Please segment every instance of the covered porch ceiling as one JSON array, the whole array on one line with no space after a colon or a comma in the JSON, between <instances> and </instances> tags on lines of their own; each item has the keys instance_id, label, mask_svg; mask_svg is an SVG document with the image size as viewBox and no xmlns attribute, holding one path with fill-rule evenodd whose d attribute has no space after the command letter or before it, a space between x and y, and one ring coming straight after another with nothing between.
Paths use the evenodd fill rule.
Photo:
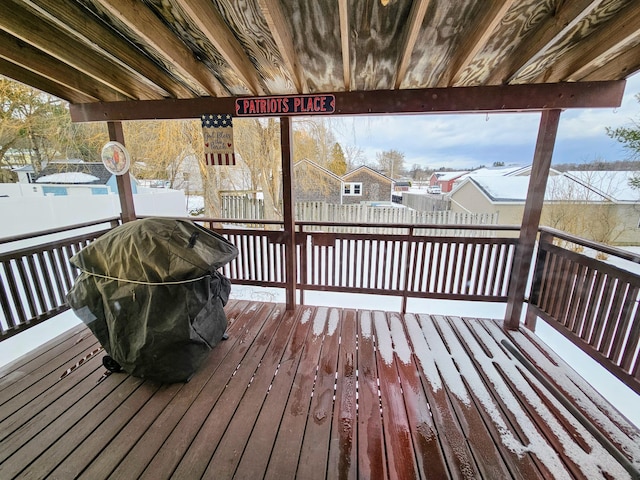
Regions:
<instances>
[{"instance_id":1,"label":"covered porch ceiling","mask_svg":"<svg viewBox=\"0 0 640 480\"><path fill-rule=\"evenodd\" d=\"M467 0L454 2L439 0L307 0L303 1L247 0L4 0L0 15L0 73L70 102L74 121L194 117L205 111L232 112L234 97L336 93L336 113L407 113L453 111L516 111L595 106L610 107L620 103L625 78L640 69L640 3L634 0Z\"/></svg>"}]
</instances>

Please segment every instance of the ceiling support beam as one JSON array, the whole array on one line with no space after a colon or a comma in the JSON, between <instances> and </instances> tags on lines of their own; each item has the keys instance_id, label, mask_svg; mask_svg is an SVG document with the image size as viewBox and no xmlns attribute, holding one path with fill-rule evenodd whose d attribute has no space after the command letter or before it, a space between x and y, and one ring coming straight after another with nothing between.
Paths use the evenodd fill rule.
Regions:
<instances>
[{"instance_id":1,"label":"ceiling support beam","mask_svg":"<svg viewBox=\"0 0 640 480\"><path fill-rule=\"evenodd\" d=\"M298 93L308 93L308 89L304 77L295 49L291 32L288 26L279 0L258 0L262 13L271 31L274 40L282 56L286 68L290 74Z\"/></svg>"},{"instance_id":2,"label":"ceiling support beam","mask_svg":"<svg viewBox=\"0 0 640 480\"><path fill-rule=\"evenodd\" d=\"M131 182L129 171L128 171L123 174L116 177L118 192L121 208L121 218L123 223L129 222L137 219L136 218ZM123 130L121 122L107 122L109 137L111 141L116 141L125 146L125 143Z\"/></svg>"},{"instance_id":3,"label":"ceiling support beam","mask_svg":"<svg viewBox=\"0 0 640 480\"><path fill-rule=\"evenodd\" d=\"M569 2L560 2L555 12L546 19L526 40L521 42L510 55L506 55L501 63L493 68L489 77L486 81L487 84L509 83L516 78L525 67L534 62L544 55L550 47L558 42L567 32L571 30L597 7L601 0L573 0Z\"/></svg>"},{"instance_id":4,"label":"ceiling support beam","mask_svg":"<svg viewBox=\"0 0 640 480\"><path fill-rule=\"evenodd\" d=\"M439 82L439 86L453 86L460 81L462 73L473 60L476 55L486 44L491 35L515 0L499 0L501 1L482 2L484 11L477 18L469 33L461 36L463 41L458 48L452 61Z\"/></svg>"},{"instance_id":5,"label":"ceiling support beam","mask_svg":"<svg viewBox=\"0 0 640 480\"><path fill-rule=\"evenodd\" d=\"M401 58L397 68L396 77L394 81L394 89L399 89L404 79L410 63L412 53L414 49L430 0L419 0L413 2L407 23L404 44L401 50Z\"/></svg>"},{"instance_id":6,"label":"ceiling support beam","mask_svg":"<svg viewBox=\"0 0 640 480\"><path fill-rule=\"evenodd\" d=\"M351 91L351 72L349 32L349 22L347 0L338 0L340 28L341 49L342 53L343 76L345 91Z\"/></svg>"},{"instance_id":7,"label":"ceiling support beam","mask_svg":"<svg viewBox=\"0 0 640 480\"><path fill-rule=\"evenodd\" d=\"M504 325L506 329L515 330L519 328L527 284L544 201L544 199L561 110L554 109L542 112L524 211L518 244L517 244L511 271Z\"/></svg>"},{"instance_id":8,"label":"ceiling support beam","mask_svg":"<svg viewBox=\"0 0 640 480\"><path fill-rule=\"evenodd\" d=\"M248 57L244 54L244 50L231 31L218 11L210 0L177 0L177 4L185 11L192 21L229 64L253 95L263 95L264 93L256 71Z\"/></svg>"},{"instance_id":9,"label":"ceiling support beam","mask_svg":"<svg viewBox=\"0 0 640 480\"><path fill-rule=\"evenodd\" d=\"M219 82L213 73L202 63L196 60L192 51L185 46L174 34L144 3L137 0L97 0L107 12L122 22L129 28L143 39L145 43L161 55L181 76L197 85L205 92L211 95L220 96L227 94L226 90Z\"/></svg>"},{"instance_id":10,"label":"ceiling support beam","mask_svg":"<svg viewBox=\"0 0 640 480\"><path fill-rule=\"evenodd\" d=\"M535 84L400 90L341 92L335 93L335 115L421 114L434 113L455 113L520 112L576 108L614 108L620 106L626 81L619 81L548 84ZM196 99L76 104L69 105L73 122L199 118L203 113L213 112L235 115L235 97L220 98L200 98Z\"/></svg>"}]
</instances>

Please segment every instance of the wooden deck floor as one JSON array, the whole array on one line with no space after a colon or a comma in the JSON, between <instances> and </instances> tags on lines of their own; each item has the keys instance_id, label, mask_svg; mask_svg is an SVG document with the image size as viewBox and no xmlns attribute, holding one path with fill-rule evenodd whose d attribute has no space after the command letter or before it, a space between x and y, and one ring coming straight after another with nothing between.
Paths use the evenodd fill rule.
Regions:
<instances>
[{"instance_id":1,"label":"wooden deck floor","mask_svg":"<svg viewBox=\"0 0 640 480\"><path fill-rule=\"evenodd\" d=\"M0 371L0 478L120 479L267 478L275 479L350 478L629 478L629 471L640 466L640 433L562 362L526 331L504 334L497 321L348 310L303 306L288 314L282 305L232 300L227 307L230 339L216 347L198 373L186 384L162 385L116 373L102 380L101 352L60 381L61 373L100 346L88 330L81 326ZM518 351L545 373L615 448L613 455L532 375L510 349Z\"/></svg>"}]
</instances>

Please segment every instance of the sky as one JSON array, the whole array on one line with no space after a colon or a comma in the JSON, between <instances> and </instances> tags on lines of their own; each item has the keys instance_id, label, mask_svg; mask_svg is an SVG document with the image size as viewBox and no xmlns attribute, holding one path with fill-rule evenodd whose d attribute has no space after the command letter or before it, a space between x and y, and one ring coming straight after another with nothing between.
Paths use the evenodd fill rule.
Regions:
<instances>
[{"instance_id":1,"label":"sky","mask_svg":"<svg viewBox=\"0 0 640 480\"><path fill-rule=\"evenodd\" d=\"M394 149L405 154L405 167L410 168L414 163L424 167L437 168L470 169L481 165L490 166L495 162L526 165L532 162L540 117L540 113L504 114L488 114L402 116L384 117L380 116L360 117L343 121L339 142L345 145L356 145L362 149L369 163L375 161L377 152ZM605 127L631 126L633 120L640 121L640 103L634 98L640 91L640 73L628 78L622 105L615 109L580 109L564 111L561 116L552 163L586 163L594 160L615 161L629 158L629 154L620 143L607 136Z\"/></svg>"}]
</instances>

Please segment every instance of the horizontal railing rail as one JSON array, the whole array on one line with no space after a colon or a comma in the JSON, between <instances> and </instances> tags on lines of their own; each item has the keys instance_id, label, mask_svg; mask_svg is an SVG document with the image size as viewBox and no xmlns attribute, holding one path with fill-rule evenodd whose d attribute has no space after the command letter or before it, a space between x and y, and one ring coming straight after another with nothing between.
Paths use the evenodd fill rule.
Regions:
<instances>
[{"instance_id":1,"label":"horizontal railing rail","mask_svg":"<svg viewBox=\"0 0 640 480\"><path fill-rule=\"evenodd\" d=\"M540 237L529 302L528 318L539 316L635 391L640 393L640 310L638 306L640 299L640 256L623 250L598 244L549 228L541 228Z\"/></svg>"},{"instance_id":2,"label":"horizontal railing rail","mask_svg":"<svg viewBox=\"0 0 640 480\"><path fill-rule=\"evenodd\" d=\"M70 258L82 248L115 226L118 222L117 217L93 222L84 223L53 230L45 230L25 235L18 235L0 239L0 243L5 244L15 243L19 247L11 251L0 254L0 341L46 320L68 309L66 296L79 272L69 262ZM39 245L20 247L20 244L32 238L49 236L58 237L63 233L67 234L62 239L58 238ZM70 236L73 232L88 228L92 231Z\"/></svg>"}]
</instances>

